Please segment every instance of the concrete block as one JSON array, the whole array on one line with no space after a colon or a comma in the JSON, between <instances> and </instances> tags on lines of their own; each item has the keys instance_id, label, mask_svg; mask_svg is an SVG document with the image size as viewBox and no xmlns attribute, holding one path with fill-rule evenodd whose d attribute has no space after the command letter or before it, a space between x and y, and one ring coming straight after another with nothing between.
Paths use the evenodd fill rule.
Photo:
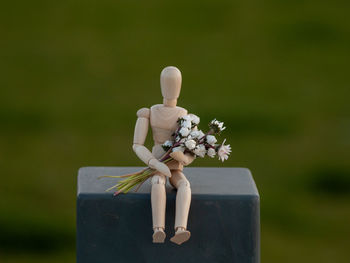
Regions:
<instances>
[{"instance_id":1,"label":"concrete block","mask_svg":"<svg viewBox=\"0 0 350 263\"><path fill-rule=\"evenodd\" d=\"M151 185L148 181L141 187L137 193L132 192L114 197L111 192L106 193L105 189L116 183L118 179L106 178L100 180L96 178L102 175L119 175L139 171L142 167L84 167L79 170L78 179L77 206L77 263L137 262L154 263L160 262L173 263L185 262L189 263L206 262L217 263L221 262L250 263L260 262L260 234L259 195L254 181L249 170L244 168L185 168L184 172L191 184L192 198L188 226L192 236L189 241L179 246L169 241L174 233L174 223L176 191L168 183L167 187L166 230L167 237L164 244L152 244L152 224L150 194Z\"/></svg>"}]
</instances>

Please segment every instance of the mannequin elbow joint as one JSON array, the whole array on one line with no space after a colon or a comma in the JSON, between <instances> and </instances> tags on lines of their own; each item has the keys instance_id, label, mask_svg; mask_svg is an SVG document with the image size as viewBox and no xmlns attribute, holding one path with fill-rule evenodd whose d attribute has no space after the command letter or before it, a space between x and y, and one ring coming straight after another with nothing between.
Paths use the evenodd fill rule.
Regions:
<instances>
[{"instance_id":1,"label":"mannequin elbow joint","mask_svg":"<svg viewBox=\"0 0 350 263\"><path fill-rule=\"evenodd\" d=\"M136 152L140 145L138 144L133 144L132 147L133 151Z\"/></svg>"}]
</instances>

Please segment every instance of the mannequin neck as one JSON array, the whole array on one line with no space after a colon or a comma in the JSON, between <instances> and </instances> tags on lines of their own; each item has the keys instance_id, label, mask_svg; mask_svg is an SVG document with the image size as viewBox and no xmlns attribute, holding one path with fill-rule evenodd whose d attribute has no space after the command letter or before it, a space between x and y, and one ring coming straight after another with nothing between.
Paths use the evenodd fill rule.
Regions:
<instances>
[{"instance_id":1,"label":"mannequin neck","mask_svg":"<svg viewBox=\"0 0 350 263\"><path fill-rule=\"evenodd\" d=\"M166 107L176 107L177 101L176 99L165 99L164 97L163 101L163 105Z\"/></svg>"}]
</instances>

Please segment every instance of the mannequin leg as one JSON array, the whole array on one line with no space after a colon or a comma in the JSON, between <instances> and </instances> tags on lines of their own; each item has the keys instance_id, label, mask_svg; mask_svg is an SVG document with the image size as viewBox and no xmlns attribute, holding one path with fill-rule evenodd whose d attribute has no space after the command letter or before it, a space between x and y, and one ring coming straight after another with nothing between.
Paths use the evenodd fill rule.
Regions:
<instances>
[{"instance_id":1,"label":"mannequin leg","mask_svg":"<svg viewBox=\"0 0 350 263\"><path fill-rule=\"evenodd\" d=\"M190 232L186 230L189 211L191 200L191 193L190 184L183 173L179 170L174 170L176 171L172 171L172 176L170 179L171 184L177 189L176 201L175 222L175 235L171 239L171 241L179 245L186 241L190 238Z\"/></svg>"},{"instance_id":2,"label":"mannequin leg","mask_svg":"<svg viewBox=\"0 0 350 263\"><path fill-rule=\"evenodd\" d=\"M163 243L166 236L164 231L165 227L165 219L166 199L166 195L165 186L166 180L164 175L157 174L152 177L151 182L152 186L151 191L151 200L152 212L153 228L154 232L153 237L153 243Z\"/></svg>"}]
</instances>

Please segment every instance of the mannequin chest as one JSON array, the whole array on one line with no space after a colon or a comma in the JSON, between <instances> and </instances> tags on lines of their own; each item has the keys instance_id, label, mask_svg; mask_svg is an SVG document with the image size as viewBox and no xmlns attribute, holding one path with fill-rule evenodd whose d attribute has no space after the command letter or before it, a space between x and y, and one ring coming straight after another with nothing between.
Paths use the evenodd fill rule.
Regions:
<instances>
[{"instance_id":1,"label":"mannequin chest","mask_svg":"<svg viewBox=\"0 0 350 263\"><path fill-rule=\"evenodd\" d=\"M171 136L178 126L177 119L187 114L187 110L180 107L166 107L161 104L151 106L150 117L150 123L153 133L153 137L156 142L162 143L166 140L170 139Z\"/></svg>"}]
</instances>

